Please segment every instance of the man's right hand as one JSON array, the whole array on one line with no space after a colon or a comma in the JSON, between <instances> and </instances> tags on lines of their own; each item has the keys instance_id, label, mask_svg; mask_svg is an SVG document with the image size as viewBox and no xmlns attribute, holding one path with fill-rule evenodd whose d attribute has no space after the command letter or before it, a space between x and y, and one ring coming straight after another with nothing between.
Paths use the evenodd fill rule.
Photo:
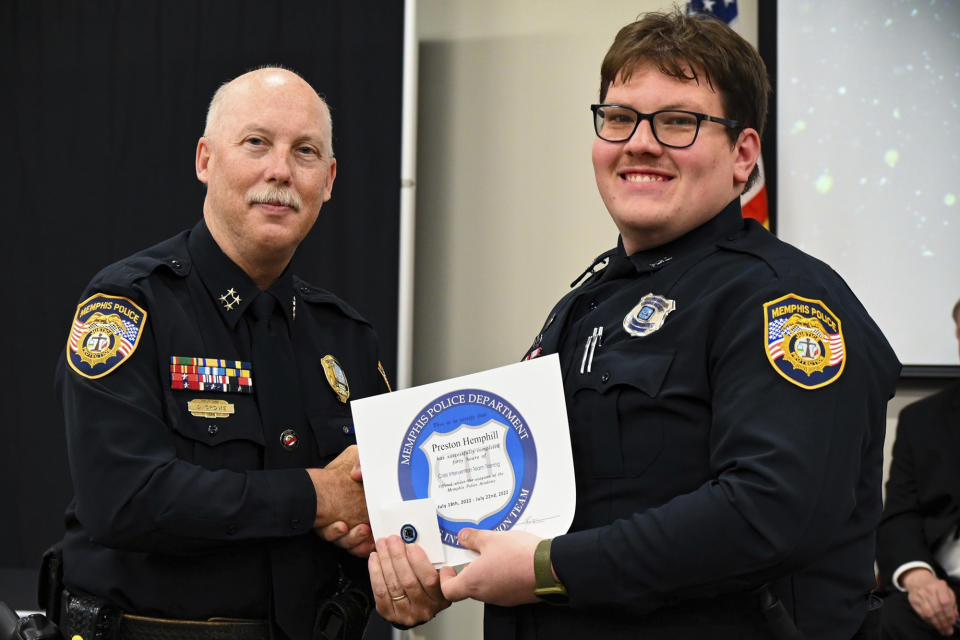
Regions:
<instances>
[{"instance_id":1,"label":"man's right hand","mask_svg":"<svg viewBox=\"0 0 960 640\"><path fill-rule=\"evenodd\" d=\"M938 578L926 568L920 567L906 571L900 578L900 583L907 592L909 602L914 610L922 619L933 627L942 635L949 636L953 634L955 623L958 619L958 611L955 593L945 581Z\"/></svg>"},{"instance_id":2,"label":"man's right hand","mask_svg":"<svg viewBox=\"0 0 960 640\"><path fill-rule=\"evenodd\" d=\"M360 465L356 445L350 445L337 458L321 469L306 469L313 483L317 499L317 508L314 529L320 529L339 521L352 528L361 523L369 523L362 483L355 480L354 469Z\"/></svg>"}]
</instances>

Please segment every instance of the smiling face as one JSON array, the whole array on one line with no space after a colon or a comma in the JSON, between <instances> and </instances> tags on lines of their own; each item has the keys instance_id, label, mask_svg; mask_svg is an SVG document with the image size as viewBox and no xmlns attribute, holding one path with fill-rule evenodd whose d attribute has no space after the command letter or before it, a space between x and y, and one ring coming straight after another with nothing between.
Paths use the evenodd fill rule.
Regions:
<instances>
[{"instance_id":1,"label":"smiling face","mask_svg":"<svg viewBox=\"0 0 960 640\"><path fill-rule=\"evenodd\" d=\"M208 129L198 143L196 162L197 177L208 186L203 215L211 234L224 252L257 282L266 274L275 278L288 263L296 248L316 221L321 207L330 197L336 172L336 162L331 156L329 116L326 106L309 84L295 74L281 69L262 69L241 76L225 86L211 108Z\"/></svg>"},{"instance_id":2,"label":"smiling face","mask_svg":"<svg viewBox=\"0 0 960 640\"><path fill-rule=\"evenodd\" d=\"M621 234L627 254L659 246L681 236L712 218L741 193L759 154L759 137L754 129L745 129L732 145L723 125L703 121L694 145L681 149L666 147L658 143L652 134L649 121L641 121L631 139L614 144L595 137L592 154L597 185L601 196ZM643 113L666 109L682 109L724 118L721 96L706 83L679 79L666 75L653 66L646 65L636 68L626 83L619 79L608 87L603 103L629 106Z\"/></svg>"}]
</instances>

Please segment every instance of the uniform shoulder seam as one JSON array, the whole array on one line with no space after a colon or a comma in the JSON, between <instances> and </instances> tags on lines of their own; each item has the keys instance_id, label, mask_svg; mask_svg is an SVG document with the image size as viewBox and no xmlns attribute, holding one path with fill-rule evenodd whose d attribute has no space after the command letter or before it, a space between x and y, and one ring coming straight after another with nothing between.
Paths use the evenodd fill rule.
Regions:
<instances>
[{"instance_id":1,"label":"uniform shoulder seam","mask_svg":"<svg viewBox=\"0 0 960 640\"><path fill-rule=\"evenodd\" d=\"M339 309L344 315L361 323L369 325L372 324L367 320L353 307L335 294L327 290L309 283L295 275L294 278L294 288L304 301L313 304L333 306Z\"/></svg>"},{"instance_id":2,"label":"uniform shoulder seam","mask_svg":"<svg viewBox=\"0 0 960 640\"><path fill-rule=\"evenodd\" d=\"M148 277L159 268L166 267L170 273L183 278L189 273L191 265L185 242L185 232L113 263L100 270L92 279L88 288L96 288L111 284L123 286L131 285L144 278Z\"/></svg>"}]
</instances>

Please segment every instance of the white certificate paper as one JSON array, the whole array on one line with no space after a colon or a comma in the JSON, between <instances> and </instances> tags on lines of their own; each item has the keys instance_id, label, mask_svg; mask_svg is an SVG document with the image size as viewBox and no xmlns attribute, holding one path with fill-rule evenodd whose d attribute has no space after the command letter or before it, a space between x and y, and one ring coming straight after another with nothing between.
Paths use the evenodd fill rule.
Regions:
<instances>
[{"instance_id":1,"label":"white certificate paper","mask_svg":"<svg viewBox=\"0 0 960 640\"><path fill-rule=\"evenodd\" d=\"M409 542L420 542L435 565L460 565L478 555L457 545L457 533L464 527L503 531L514 529L528 531L542 537L552 537L568 531L575 509L575 483L567 417L558 357L554 354L499 368L351 402L370 522L375 538L396 534Z\"/></svg>"}]
</instances>

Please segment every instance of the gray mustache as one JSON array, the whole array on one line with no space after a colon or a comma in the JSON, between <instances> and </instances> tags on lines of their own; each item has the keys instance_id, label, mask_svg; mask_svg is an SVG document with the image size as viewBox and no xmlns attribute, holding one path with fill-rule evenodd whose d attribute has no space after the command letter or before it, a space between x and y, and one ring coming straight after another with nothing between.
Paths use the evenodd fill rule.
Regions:
<instances>
[{"instance_id":1,"label":"gray mustache","mask_svg":"<svg viewBox=\"0 0 960 640\"><path fill-rule=\"evenodd\" d=\"M292 208L298 212L302 206L302 202L300 198L296 193L289 189L282 187L273 186L260 191L248 194L248 204L278 204Z\"/></svg>"}]
</instances>

